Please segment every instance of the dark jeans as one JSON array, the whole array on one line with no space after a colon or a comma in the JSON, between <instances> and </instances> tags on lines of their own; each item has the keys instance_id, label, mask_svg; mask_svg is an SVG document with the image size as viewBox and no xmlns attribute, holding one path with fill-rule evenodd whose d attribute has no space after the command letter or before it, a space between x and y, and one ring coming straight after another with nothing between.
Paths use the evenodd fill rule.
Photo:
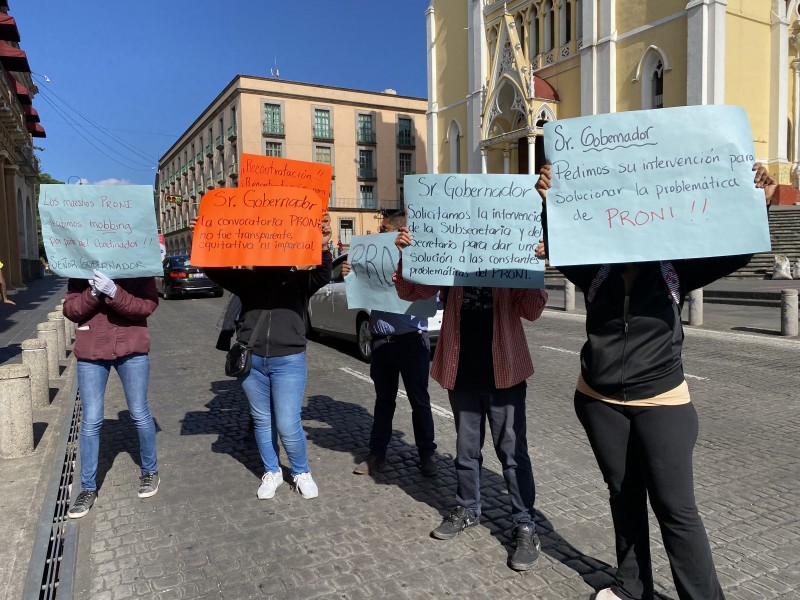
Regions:
<instances>
[{"instance_id":1,"label":"dark jeans","mask_svg":"<svg viewBox=\"0 0 800 600\"><path fill-rule=\"evenodd\" d=\"M654 598L649 538L647 501L648 495L660 528L678 595L681 600L719 600L724 598L716 573L706 532L696 506L694 493L692 455L698 432L698 416L692 403L674 406L635 407L606 403L576 392L574 401L576 413L584 428L610 493L610 504L615 533L618 566L613 591L622 598L648 600Z\"/></svg>"},{"instance_id":2,"label":"dark jeans","mask_svg":"<svg viewBox=\"0 0 800 600\"><path fill-rule=\"evenodd\" d=\"M525 409L526 383L524 382L510 388L487 391L449 391L449 398L454 415L457 435L457 445L455 462L457 483L456 502L476 514L480 514L480 477L483 458L482 453L487 416L496 454L502 465L504 477L512 505L512 518L514 525L532 522L532 511L535 498L535 488L532 467L528 452Z\"/></svg>"},{"instance_id":3,"label":"dark jeans","mask_svg":"<svg viewBox=\"0 0 800 600\"><path fill-rule=\"evenodd\" d=\"M370 374L375 386L376 398L373 424L370 439L370 453L384 458L391 438L392 426L400 375L402 378L412 410L412 423L416 445L420 457L433 455L436 448L434 441L434 426L428 389L430 361L430 345L428 333L405 336L393 341L377 336L373 338L371 358Z\"/></svg>"}]
</instances>

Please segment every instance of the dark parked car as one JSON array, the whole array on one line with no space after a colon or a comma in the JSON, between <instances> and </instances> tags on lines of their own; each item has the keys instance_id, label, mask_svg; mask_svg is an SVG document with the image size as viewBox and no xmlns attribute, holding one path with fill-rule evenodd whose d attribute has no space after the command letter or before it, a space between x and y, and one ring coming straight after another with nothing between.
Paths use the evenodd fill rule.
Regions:
<instances>
[{"instance_id":1,"label":"dark parked car","mask_svg":"<svg viewBox=\"0 0 800 600\"><path fill-rule=\"evenodd\" d=\"M346 254L335 259L332 266L331 282L315 293L310 299L309 320L309 333L317 333L356 341L359 357L367 363L371 358L371 338L369 328L369 308L348 309L345 285L342 273L342 264L347 258ZM442 305L438 312L428 319L429 333L432 349L438 340L443 314Z\"/></svg>"},{"instance_id":2,"label":"dark parked car","mask_svg":"<svg viewBox=\"0 0 800 600\"><path fill-rule=\"evenodd\" d=\"M170 299L180 295L207 293L212 293L216 297L221 297L224 289L209 279L201 268L190 264L190 257L186 255L166 256L163 261L164 275L158 278L157 284L160 294L166 299Z\"/></svg>"}]
</instances>

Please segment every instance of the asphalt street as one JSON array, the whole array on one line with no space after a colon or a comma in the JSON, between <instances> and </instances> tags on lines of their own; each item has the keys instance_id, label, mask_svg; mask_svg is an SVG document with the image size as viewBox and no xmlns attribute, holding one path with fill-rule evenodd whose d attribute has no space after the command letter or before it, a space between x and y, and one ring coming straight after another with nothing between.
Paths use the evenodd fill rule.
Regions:
<instances>
[{"instance_id":1,"label":"asphalt street","mask_svg":"<svg viewBox=\"0 0 800 600\"><path fill-rule=\"evenodd\" d=\"M505 566L510 549L508 501L498 463L490 446L485 451L482 524L447 542L428 537L452 504L455 484L452 459L456 437L446 393L431 381L440 475L425 479L417 468L408 403L399 399L386 471L372 478L350 474L367 445L374 394L367 365L359 361L351 344L327 339L309 343L304 415L311 468L320 489L319 499L305 500L285 484L271 501L255 498L261 470L254 442L248 435L246 401L236 382L222 375L224 354L214 349L217 319L225 304L225 299L188 299L163 302L150 321L152 339L151 406L157 422L161 486L155 498L138 500L136 439L118 379L113 375L108 390L99 475L100 499L81 522L75 597L96 599L165 598L489 598L585 599L609 582L615 558L606 489L571 405L583 332L583 317L552 310L525 329L537 372L529 381L527 410L530 446L537 486L537 519L544 551L535 569L519 574ZM796 599L800 591L800 482L798 340L773 336L689 329L684 360L692 396L700 415L701 432L695 455L697 496L727 599ZM659 597L677 599L655 522L651 530Z\"/></svg>"}]
</instances>

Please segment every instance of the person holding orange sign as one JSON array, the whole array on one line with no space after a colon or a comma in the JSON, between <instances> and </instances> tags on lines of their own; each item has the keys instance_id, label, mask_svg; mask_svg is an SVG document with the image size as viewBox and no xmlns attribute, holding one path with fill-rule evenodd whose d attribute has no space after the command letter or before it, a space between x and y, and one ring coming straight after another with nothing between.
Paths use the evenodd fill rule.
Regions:
<instances>
[{"instance_id":1,"label":"person holding orange sign","mask_svg":"<svg viewBox=\"0 0 800 600\"><path fill-rule=\"evenodd\" d=\"M310 296L330 281L332 256L328 248L331 233L330 226L323 221L321 225L321 265L300 267L254 267L250 269L238 269L230 267L206 267L207 276L241 299L242 307L239 320L238 341L246 345L255 333L250 370L238 379L246 394L255 426L255 437L265 471L257 492L258 499L273 498L277 489L284 481L279 459L279 436L288 457L295 488L306 499L318 497L318 488L311 475L307 459L306 440L301 420L301 410L307 373L305 356L308 304Z\"/></svg>"}]
</instances>

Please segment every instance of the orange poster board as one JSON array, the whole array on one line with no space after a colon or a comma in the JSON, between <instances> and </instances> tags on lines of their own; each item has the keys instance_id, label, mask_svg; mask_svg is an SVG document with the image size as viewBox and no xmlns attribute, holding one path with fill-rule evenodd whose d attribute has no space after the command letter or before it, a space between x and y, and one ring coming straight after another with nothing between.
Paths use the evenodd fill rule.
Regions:
<instances>
[{"instance_id":1,"label":"orange poster board","mask_svg":"<svg viewBox=\"0 0 800 600\"><path fill-rule=\"evenodd\" d=\"M198 266L211 267L236 266L288 266L321 264L321 220L325 207L316 194L311 190L294 187L277 186L257 188L220 188L209 191L202 197L192 242L191 263Z\"/></svg>"},{"instance_id":2,"label":"orange poster board","mask_svg":"<svg viewBox=\"0 0 800 600\"><path fill-rule=\"evenodd\" d=\"M242 153L240 160L239 187L266 187L279 186L296 187L314 191L320 198L326 211L329 199L332 175L332 165Z\"/></svg>"}]
</instances>

